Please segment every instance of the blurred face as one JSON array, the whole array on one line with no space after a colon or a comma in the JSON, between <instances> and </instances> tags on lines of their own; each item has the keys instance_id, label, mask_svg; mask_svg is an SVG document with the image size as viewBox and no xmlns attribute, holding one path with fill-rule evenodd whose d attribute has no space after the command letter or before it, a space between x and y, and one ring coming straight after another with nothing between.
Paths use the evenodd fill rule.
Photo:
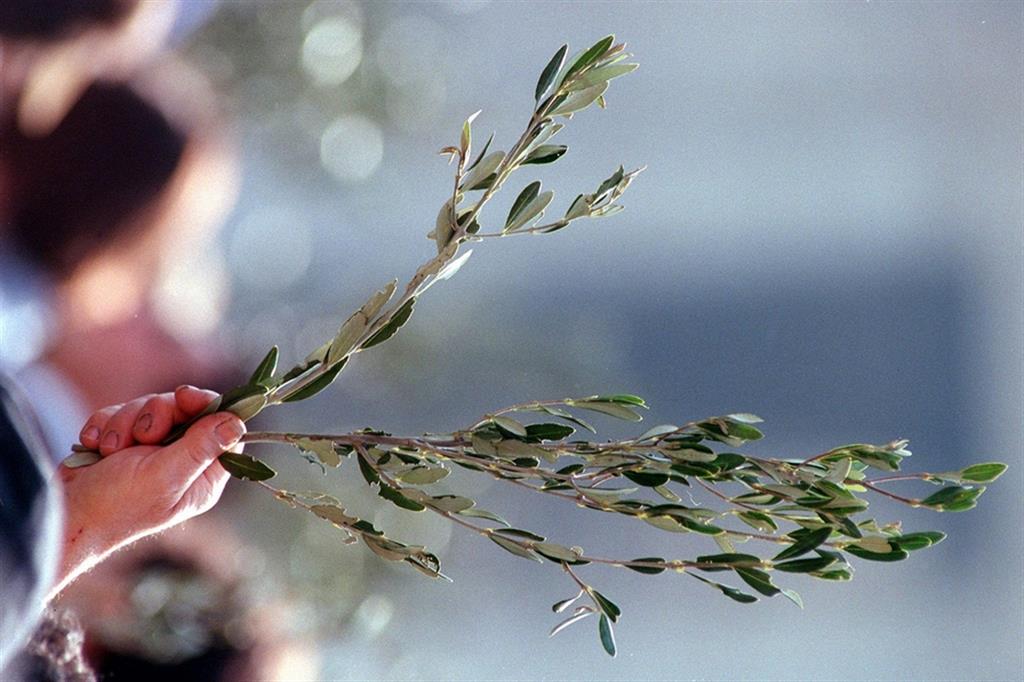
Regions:
<instances>
[{"instance_id":1,"label":"blurred face","mask_svg":"<svg viewBox=\"0 0 1024 682\"><path fill-rule=\"evenodd\" d=\"M52 130L88 84L98 78L123 78L152 57L161 49L172 26L178 8L175 0L162 0L158 2L142 2L124 19L112 26L101 25L88 27L58 42L7 39L3 41L0 61L4 99L15 111L20 129L27 135L43 135Z\"/></svg>"}]
</instances>

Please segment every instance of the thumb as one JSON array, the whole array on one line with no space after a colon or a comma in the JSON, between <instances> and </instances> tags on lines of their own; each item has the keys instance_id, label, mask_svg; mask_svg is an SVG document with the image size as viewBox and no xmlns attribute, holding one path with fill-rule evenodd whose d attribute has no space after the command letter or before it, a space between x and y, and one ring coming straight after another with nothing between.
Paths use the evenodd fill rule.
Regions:
<instances>
[{"instance_id":1,"label":"thumb","mask_svg":"<svg viewBox=\"0 0 1024 682\"><path fill-rule=\"evenodd\" d=\"M170 485L181 490L187 489L205 470L220 455L237 444L246 431L244 423L235 415L227 412L220 412L203 417L190 427L179 440L153 453L161 468L165 470L167 479Z\"/></svg>"}]
</instances>

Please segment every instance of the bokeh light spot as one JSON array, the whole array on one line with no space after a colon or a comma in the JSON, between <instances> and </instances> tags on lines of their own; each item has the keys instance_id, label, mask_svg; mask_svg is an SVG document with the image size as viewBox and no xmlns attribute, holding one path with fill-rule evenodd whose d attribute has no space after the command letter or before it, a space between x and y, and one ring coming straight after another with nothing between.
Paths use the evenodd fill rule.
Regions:
<instances>
[{"instance_id":1,"label":"bokeh light spot","mask_svg":"<svg viewBox=\"0 0 1024 682\"><path fill-rule=\"evenodd\" d=\"M361 181L370 177L380 165L383 155L383 133L376 123L361 115L346 115L334 120L324 131L321 137L320 154L321 162L325 169L338 179L346 182Z\"/></svg>"},{"instance_id":2,"label":"bokeh light spot","mask_svg":"<svg viewBox=\"0 0 1024 682\"><path fill-rule=\"evenodd\" d=\"M336 16L323 19L315 24L306 36L302 46L302 66L315 84L323 86L335 86L341 84L355 72L362 60L362 31L358 24L343 16Z\"/></svg>"}]
</instances>

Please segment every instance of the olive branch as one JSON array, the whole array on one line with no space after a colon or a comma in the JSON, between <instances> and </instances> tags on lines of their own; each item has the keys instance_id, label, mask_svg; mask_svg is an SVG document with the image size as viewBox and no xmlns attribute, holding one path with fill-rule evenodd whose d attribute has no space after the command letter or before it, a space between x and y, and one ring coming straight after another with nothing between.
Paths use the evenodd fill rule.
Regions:
<instances>
[{"instance_id":1,"label":"olive branch","mask_svg":"<svg viewBox=\"0 0 1024 682\"><path fill-rule=\"evenodd\" d=\"M943 532L903 532L901 525L862 517L871 494L938 511L963 511L973 508L984 487L1007 469L1003 463L982 463L955 472L900 473L908 441L845 445L805 459L773 459L740 454L731 450L762 437L755 414L732 414L675 425L654 426L635 438L602 442L578 438L582 432L596 433L583 416L594 413L639 423L647 403L635 395L617 394L521 403L484 414L471 424L446 433L407 437L370 429L340 434L249 431L245 443L284 443L325 472L347 458L355 459L365 482L387 501L409 511L435 513L523 559L557 564L571 581L576 594L551 606L555 613L571 612L550 633L597 615L599 640L607 653L616 655L613 625L623 614L618 605L581 578L577 568L591 563L624 567L643 574L684 573L741 604L780 594L802 607L799 593L775 584L773 574L804 574L823 580L843 581L853 578L852 558L876 561L899 561L944 539ZM439 210L432 233L437 253L419 267L400 292L395 279L376 292L341 325L335 336L287 371L278 372L278 347L271 348L247 382L218 397L203 414L227 409L247 421L269 406L308 399L330 386L353 356L388 340L409 320L417 301L431 286L454 275L473 252L458 253L464 244L492 238L552 233L581 220L611 215L623 209L618 201L642 168L627 172L621 166L590 193L580 193L557 220L541 223L555 195L535 180L521 189L501 226L482 231L483 208L514 173L526 166L553 163L567 153L567 146L549 143L569 118L595 104L603 109L609 82L638 68L622 45L609 35L567 61L564 44L544 67L535 90L534 107L526 128L508 152L490 150L493 133L474 157L472 128L479 111L464 121L458 143L440 150L455 166L452 193ZM454 465L539 494L561 498L581 508L631 517L667 532L710 536L719 551L690 558L641 557L628 559L590 555L579 546L556 543L535 532L518 528L464 495L440 493L433 487L449 475ZM277 472L249 455L226 453L219 460L234 477L254 481L288 506L305 510L341 529L344 543L361 542L383 559L404 562L431 578L445 578L438 557L425 547L401 542L345 510L340 500L326 493L296 493L268 484ZM943 486L922 498L898 495L886 487L907 480ZM736 552L734 541L775 545L761 555ZM84 467L99 456L80 447L64 464ZM712 573L734 574L750 592L710 579ZM683 505L678 487L689 488L691 505ZM167 439L180 438L185 424Z\"/></svg>"}]
</instances>

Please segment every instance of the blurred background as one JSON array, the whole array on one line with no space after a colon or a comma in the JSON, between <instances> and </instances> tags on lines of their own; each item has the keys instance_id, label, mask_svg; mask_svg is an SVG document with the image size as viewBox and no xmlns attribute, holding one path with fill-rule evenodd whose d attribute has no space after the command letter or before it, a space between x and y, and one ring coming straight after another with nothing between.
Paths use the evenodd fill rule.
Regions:
<instances>
[{"instance_id":1,"label":"blurred background","mask_svg":"<svg viewBox=\"0 0 1024 682\"><path fill-rule=\"evenodd\" d=\"M148 543L64 598L84 615L95 660L128 667L143 658L168 667L202 659L226 679L445 680L1018 679L1024 662L1022 365L1024 332L1022 10L1019 3L233 2L187 2L107 3L118 11L69 19L70 30L4 19L4 163L0 171L0 357L34 394L59 459L89 409L185 382L228 388L276 342L290 363L331 337L339 322L391 277L407 277L434 249L425 236L450 189L450 171L436 150L456 141L462 119L481 108L475 134L507 149L528 119L537 75L560 44L583 48L610 31L628 42L642 68L611 85L607 111L585 111L559 135L569 154L535 174L556 191L556 211L623 165L649 165L624 198L627 212L547 236L483 242L460 273L421 301L411 322L393 341L355 359L329 393L261 415L257 428L343 430L371 426L405 434L459 428L489 409L531 399L632 391L648 399L652 425L738 411L761 414L767 437L748 450L770 456L808 456L842 443L911 439L910 469L944 471L979 461L1004 460L1012 467L969 514L943 515L873 503L875 518L950 534L944 543L901 564L860 563L853 583L822 584L797 576L782 581L803 594L805 610L776 599L742 606L690 580L587 567L586 578L623 606L616 660L603 655L591 622L546 639L557 618L547 607L575 591L553 567L521 561L434 518L382 506L347 462L326 477L287 450L260 449L286 488L332 490L351 509L398 539L427 544L456 583L433 582L340 541L337 531L237 482L214 513ZM474 491L481 505L563 544L627 556L716 552L707 538L672 535L453 474L452 487ZM58 171L95 177L84 211L59 216L45 191ZM610 420L597 420L602 438L633 433ZM512 198L504 196L484 216L500 220Z\"/></svg>"}]
</instances>

